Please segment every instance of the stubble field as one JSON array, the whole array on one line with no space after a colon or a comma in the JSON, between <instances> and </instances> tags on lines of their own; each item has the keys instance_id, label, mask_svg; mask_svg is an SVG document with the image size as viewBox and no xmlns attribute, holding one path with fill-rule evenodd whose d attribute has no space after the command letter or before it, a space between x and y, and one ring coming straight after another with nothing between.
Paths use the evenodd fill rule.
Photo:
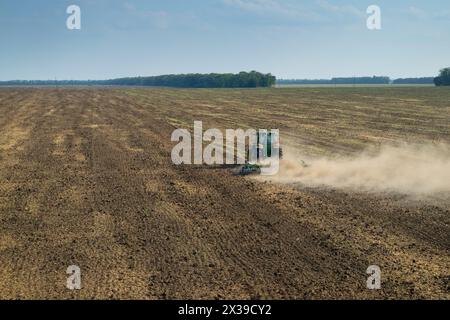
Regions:
<instances>
[{"instance_id":1,"label":"stubble field","mask_svg":"<svg viewBox=\"0 0 450 320\"><path fill-rule=\"evenodd\" d=\"M245 90L191 90L128 88L1 88L0 96L0 299L70 299L74 298L101 299L323 299L450 298L450 201L443 177L449 176L446 154L432 155L450 144L450 90L434 88L296 88ZM430 152L417 149L430 159L418 159L424 179L415 180L414 164L409 179L404 177L384 191L384 180L374 179L387 173L384 165L367 178L371 162L355 173L363 179L339 182L330 175L323 185L303 182L302 173L286 171L283 180L234 176L232 169L203 166L174 166L171 160L171 134L175 128L192 129L194 121L202 120L204 128L278 128L290 162L299 154L308 159L328 159L342 176L355 171L332 161L339 157L358 158L361 152L399 143L431 147ZM66 287L68 265L79 265L82 272L82 290L70 291ZM368 265L379 265L382 272L382 290L368 290L366 286ZM305 172L309 182L317 175ZM390 176L403 167L397 164ZM426 163L441 156L438 163ZM441 170L432 170L437 164Z\"/></svg>"}]
</instances>

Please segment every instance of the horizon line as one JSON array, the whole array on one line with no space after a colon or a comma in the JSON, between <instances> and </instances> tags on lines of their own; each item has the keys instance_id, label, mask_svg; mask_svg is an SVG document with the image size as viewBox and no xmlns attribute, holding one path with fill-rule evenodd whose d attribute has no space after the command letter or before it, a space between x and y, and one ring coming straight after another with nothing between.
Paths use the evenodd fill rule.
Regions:
<instances>
[{"instance_id":1,"label":"horizon line","mask_svg":"<svg viewBox=\"0 0 450 320\"><path fill-rule=\"evenodd\" d=\"M207 75L216 74L220 75L229 74L239 74L237 73L220 73L213 72L209 73L179 73L165 74L145 76L137 75L139 76L123 76L111 78L83 79L72 79L66 78L56 79L58 78L50 79L16 79L0 80L0 82L13 82L28 81L32 81L51 82L49 81L59 82L63 81L68 82L78 82L85 81L83 82L96 81L108 81L120 79L135 78L144 78L159 77L173 75L179 76L182 75ZM374 78L372 77L380 78L385 77L391 80L402 79L434 78L436 77L436 75L432 76L428 75L424 76L407 76L395 77L384 75L368 75L346 76L319 77L279 77L269 72L264 74L271 74L276 77L276 80L293 80L314 81L333 80L331 79L345 78L349 79L354 78ZM247 72L246 70L241 72Z\"/></svg>"}]
</instances>

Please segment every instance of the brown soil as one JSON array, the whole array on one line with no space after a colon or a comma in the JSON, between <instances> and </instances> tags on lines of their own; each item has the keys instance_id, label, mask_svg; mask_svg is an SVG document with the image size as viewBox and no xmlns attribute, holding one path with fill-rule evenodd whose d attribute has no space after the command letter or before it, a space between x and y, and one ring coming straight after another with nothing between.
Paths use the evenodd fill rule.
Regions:
<instances>
[{"instance_id":1,"label":"brown soil","mask_svg":"<svg viewBox=\"0 0 450 320\"><path fill-rule=\"evenodd\" d=\"M0 299L70 299L74 298L103 299L247 299L251 298L292 299L450 298L450 206L448 201L411 199L405 195L368 193L278 185L235 176L228 169L172 165L169 155L173 146L170 136L175 127L192 128L193 120L204 120L207 125L231 128L238 124L289 128L291 137L298 135L312 150L346 150L362 141L398 138L400 134L411 137L414 126L391 130L376 128L372 122L379 118L380 125L387 126L385 113L371 114L365 133L354 122L348 122L357 135L340 135L346 138L327 149L327 135L302 134L312 127L315 134L319 129L311 123L302 127L293 126L299 118L282 114L280 110L298 110L294 103L302 103L303 110L317 110L317 123L339 119L332 110L350 120L352 109L338 109L344 99L331 98L327 109L321 92L304 94L298 90L285 90L271 103L269 97L275 91L130 89L103 89L95 88L51 89L0 89L0 257ZM434 120L429 131L417 130L416 139L441 137L448 140L449 107L443 101L435 102L441 113L427 108L424 115ZM71 291L66 288L66 268L73 264L81 266L83 290ZM374 263L382 269L382 290L372 291L366 288L366 268ZM256 105L277 105L279 109L257 111ZM343 133L347 127L335 124L337 132ZM351 98L357 99L367 93L355 92ZM375 109L382 110L382 101L376 100ZM412 107L418 118L423 116L416 107ZM433 96L424 93L423 101ZM435 132L441 123L443 132ZM315 99L320 106L312 109Z\"/></svg>"}]
</instances>

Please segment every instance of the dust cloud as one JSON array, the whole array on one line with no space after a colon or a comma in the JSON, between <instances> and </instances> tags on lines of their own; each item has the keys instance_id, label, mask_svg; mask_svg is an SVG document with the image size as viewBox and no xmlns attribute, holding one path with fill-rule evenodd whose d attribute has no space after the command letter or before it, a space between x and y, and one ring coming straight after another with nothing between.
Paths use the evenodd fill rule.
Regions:
<instances>
[{"instance_id":1,"label":"dust cloud","mask_svg":"<svg viewBox=\"0 0 450 320\"><path fill-rule=\"evenodd\" d=\"M290 183L302 183L303 185L316 187L321 186L326 186L334 188L349 188L368 191L390 191L411 194L423 194L446 193L450 192L450 145L441 143L436 145L431 143L426 145L415 145L407 144L382 146L376 150L372 149L351 157L342 157L334 159L328 158L309 158L297 153L293 150L285 150L285 158L281 161L279 174L270 178L273 182Z\"/></svg>"}]
</instances>

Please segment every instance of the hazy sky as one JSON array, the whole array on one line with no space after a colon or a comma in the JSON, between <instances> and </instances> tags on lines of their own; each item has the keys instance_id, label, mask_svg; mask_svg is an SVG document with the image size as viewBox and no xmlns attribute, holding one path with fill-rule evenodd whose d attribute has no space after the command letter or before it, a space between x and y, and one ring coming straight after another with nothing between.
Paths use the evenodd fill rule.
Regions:
<instances>
[{"instance_id":1,"label":"hazy sky","mask_svg":"<svg viewBox=\"0 0 450 320\"><path fill-rule=\"evenodd\" d=\"M440 68L450 66L450 1L444 0L241 0L0 0L0 80L23 79L100 79L128 76L199 72L232 72L256 70L275 74L279 78L327 78L335 76L384 75L394 77L435 76ZM366 28L367 8L371 4L379 5L382 15L382 30L372 32ZM67 7L73 4L81 7L81 30L68 30L66 26Z\"/></svg>"}]
</instances>

